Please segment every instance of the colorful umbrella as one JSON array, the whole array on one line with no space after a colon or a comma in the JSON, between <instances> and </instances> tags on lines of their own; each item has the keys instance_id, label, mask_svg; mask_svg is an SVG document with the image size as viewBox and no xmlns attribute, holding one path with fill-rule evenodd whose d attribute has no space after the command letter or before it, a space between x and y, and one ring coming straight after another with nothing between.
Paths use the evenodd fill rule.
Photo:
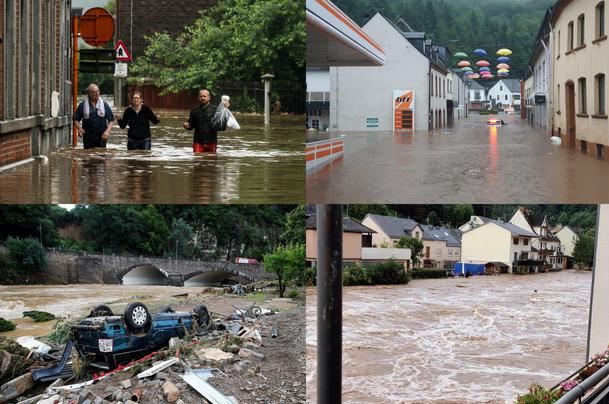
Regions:
<instances>
[{"instance_id":1,"label":"colorful umbrella","mask_svg":"<svg viewBox=\"0 0 609 404\"><path fill-rule=\"evenodd\" d=\"M484 60L481 60L475 63L477 64L475 65L480 66L486 67L490 66L490 63L489 62Z\"/></svg>"},{"instance_id":2,"label":"colorful umbrella","mask_svg":"<svg viewBox=\"0 0 609 404\"><path fill-rule=\"evenodd\" d=\"M470 78L475 79L481 78L480 77L480 75L478 74L474 74L470 76Z\"/></svg>"},{"instance_id":3,"label":"colorful umbrella","mask_svg":"<svg viewBox=\"0 0 609 404\"><path fill-rule=\"evenodd\" d=\"M470 62L468 61L462 60L464 61L460 61L457 66L460 67L466 67L470 66Z\"/></svg>"},{"instance_id":4,"label":"colorful umbrella","mask_svg":"<svg viewBox=\"0 0 609 404\"><path fill-rule=\"evenodd\" d=\"M498 50L496 54L502 56L508 56L512 54L512 51L508 49L504 48L499 50Z\"/></svg>"},{"instance_id":5,"label":"colorful umbrella","mask_svg":"<svg viewBox=\"0 0 609 404\"><path fill-rule=\"evenodd\" d=\"M481 49L475 49L473 52L476 56L483 57L487 56L487 52L485 50Z\"/></svg>"},{"instance_id":6,"label":"colorful umbrella","mask_svg":"<svg viewBox=\"0 0 609 404\"><path fill-rule=\"evenodd\" d=\"M461 58L466 58L469 56L463 52L458 52L454 54L454 57Z\"/></svg>"},{"instance_id":7,"label":"colorful umbrella","mask_svg":"<svg viewBox=\"0 0 609 404\"><path fill-rule=\"evenodd\" d=\"M505 63L501 63L497 65L497 69L510 69L510 65L509 65Z\"/></svg>"},{"instance_id":8,"label":"colorful umbrella","mask_svg":"<svg viewBox=\"0 0 609 404\"><path fill-rule=\"evenodd\" d=\"M502 57L497 58L497 62L500 63L509 63L511 62L510 58L505 56L500 56Z\"/></svg>"},{"instance_id":9,"label":"colorful umbrella","mask_svg":"<svg viewBox=\"0 0 609 404\"><path fill-rule=\"evenodd\" d=\"M488 67L480 67L479 70L479 72L489 72L489 74L491 69Z\"/></svg>"},{"instance_id":10,"label":"colorful umbrella","mask_svg":"<svg viewBox=\"0 0 609 404\"><path fill-rule=\"evenodd\" d=\"M499 68L498 73L509 73L509 70L507 69L500 69Z\"/></svg>"},{"instance_id":11,"label":"colorful umbrella","mask_svg":"<svg viewBox=\"0 0 609 404\"><path fill-rule=\"evenodd\" d=\"M468 71L470 72L474 70L470 67L468 66L465 67L464 68L463 66L462 71Z\"/></svg>"},{"instance_id":12,"label":"colorful umbrella","mask_svg":"<svg viewBox=\"0 0 609 404\"><path fill-rule=\"evenodd\" d=\"M509 76L509 73L505 73L501 72L503 73L498 73L498 76L501 77L505 77Z\"/></svg>"}]
</instances>

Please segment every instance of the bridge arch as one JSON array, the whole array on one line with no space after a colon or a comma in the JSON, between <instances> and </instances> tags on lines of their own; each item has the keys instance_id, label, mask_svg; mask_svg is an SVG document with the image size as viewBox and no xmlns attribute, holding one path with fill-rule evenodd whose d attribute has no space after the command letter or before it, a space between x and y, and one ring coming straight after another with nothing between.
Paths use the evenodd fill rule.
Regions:
<instances>
[{"instance_id":1,"label":"bridge arch","mask_svg":"<svg viewBox=\"0 0 609 404\"><path fill-rule=\"evenodd\" d=\"M119 273L118 278L120 283L126 285L169 285L169 274L164 270L156 266L149 264L135 264L124 270Z\"/></svg>"},{"instance_id":2,"label":"bridge arch","mask_svg":"<svg viewBox=\"0 0 609 404\"><path fill-rule=\"evenodd\" d=\"M241 282L250 283L256 281L251 275L237 271L222 269L215 269L213 270L201 270L190 273L184 276L184 286L186 287L207 286L218 285L229 279L237 279Z\"/></svg>"}]
</instances>

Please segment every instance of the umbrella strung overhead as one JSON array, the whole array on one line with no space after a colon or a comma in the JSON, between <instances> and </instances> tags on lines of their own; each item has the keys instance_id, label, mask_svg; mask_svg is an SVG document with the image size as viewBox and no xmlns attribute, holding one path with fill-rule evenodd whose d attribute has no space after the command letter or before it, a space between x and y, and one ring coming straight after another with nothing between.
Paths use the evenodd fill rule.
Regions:
<instances>
[{"instance_id":1,"label":"umbrella strung overhead","mask_svg":"<svg viewBox=\"0 0 609 404\"><path fill-rule=\"evenodd\" d=\"M512 54L512 51L508 49L504 48L499 50L498 50L496 54L502 56L508 56Z\"/></svg>"}]
</instances>

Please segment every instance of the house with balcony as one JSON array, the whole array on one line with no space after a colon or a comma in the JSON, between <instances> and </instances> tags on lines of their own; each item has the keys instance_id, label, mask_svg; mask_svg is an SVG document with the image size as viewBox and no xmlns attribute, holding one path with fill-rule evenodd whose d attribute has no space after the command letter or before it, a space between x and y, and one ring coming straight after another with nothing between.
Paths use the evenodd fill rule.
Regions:
<instances>
[{"instance_id":1,"label":"house with balcony","mask_svg":"<svg viewBox=\"0 0 609 404\"><path fill-rule=\"evenodd\" d=\"M467 263L482 263L488 268L504 268L507 273L537 273L543 266L543 262L531 258L532 241L537 235L514 224L497 220L490 220L480 226L474 227L462 234L461 239L461 261Z\"/></svg>"},{"instance_id":2,"label":"house with balcony","mask_svg":"<svg viewBox=\"0 0 609 404\"><path fill-rule=\"evenodd\" d=\"M473 111L478 111L487 108L488 104L487 93L487 89L483 86L474 80L470 80L469 87L469 109Z\"/></svg>"},{"instance_id":3,"label":"house with balcony","mask_svg":"<svg viewBox=\"0 0 609 404\"><path fill-rule=\"evenodd\" d=\"M544 261L547 267L557 269L566 268L567 263L567 259L562 252L560 239L553 234L550 228L548 221L547 216L542 214L535 214L530 210L520 206L516 211L510 220L510 222L536 234L536 238L532 240L532 246L539 260Z\"/></svg>"},{"instance_id":4,"label":"house with balcony","mask_svg":"<svg viewBox=\"0 0 609 404\"><path fill-rule=\"evenodd\" d=\"M557 227L554 231L555 236L560 240L561 248L562 251L565 256L572 257L575 246L579 239L580 230L573 226L568 225Z\"/></svg>"},{"instance_id":5,"label":"house with balcony","mask_svg":"<svg viewBox=\"0 0 609 404\"><path fill-rule=\"evenodd\" d=\"M488 100L493 108L495 108L509 112L520 112L521 100L521 90L520 81L515 79L501 79L488 90Z\"/></svg>"}]
</instances>

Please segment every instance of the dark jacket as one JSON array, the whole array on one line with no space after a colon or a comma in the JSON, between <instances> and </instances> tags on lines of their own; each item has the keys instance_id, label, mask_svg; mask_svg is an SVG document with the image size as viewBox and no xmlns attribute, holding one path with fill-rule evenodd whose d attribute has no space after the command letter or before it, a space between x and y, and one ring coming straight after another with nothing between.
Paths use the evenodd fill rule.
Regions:
<instances>
[{"instance_id":1,"label":"dark jacket","mask_svg":"<svg viewBox=\"0 0 609 404\"><path fill-rule=\"evenodd\" d=\"M194 129L194 133L193 142L202 144L209 143L217 143L217 132L213 130L211 121L216 111L217 107L208 102L207 107L202 107L202 105L197 106L191 110L188 122L190 125L190 130Z\"/></svg>"},{"instance_id":2,"label":"dark jacket","mask_svg":"<svg viewBox=\"0 0 609 404\"><path fill-rule=\"evenodd\" d=\"M104 101L105 116L103 117L98 116L95 106L87 100L80 103L78 106L75 114L73 120L77 122L82 121L82 126L85 131L85 136L93 136L101 134L107 130L108 126L108 122L114 121L115 118L109 105ZM84 103L88 101L90 110L89 119L84 119Z\"/></svg>"},{"instance_id":3,"label":"dark jacket","mask_svg":"<svg viewBox=\"0 0 609 404\"><path fill-rule=\"evenodd\" d=\"M119 125L123 130L127 125L129 126L128 135L129 139L136 140L144 140L151 137L150 126L150 122L157 124L160 122L150 108L145 105L142 105L139 114L130 105L124 112L122 119L118 120Z\"/></svg>"}]
</instances>

